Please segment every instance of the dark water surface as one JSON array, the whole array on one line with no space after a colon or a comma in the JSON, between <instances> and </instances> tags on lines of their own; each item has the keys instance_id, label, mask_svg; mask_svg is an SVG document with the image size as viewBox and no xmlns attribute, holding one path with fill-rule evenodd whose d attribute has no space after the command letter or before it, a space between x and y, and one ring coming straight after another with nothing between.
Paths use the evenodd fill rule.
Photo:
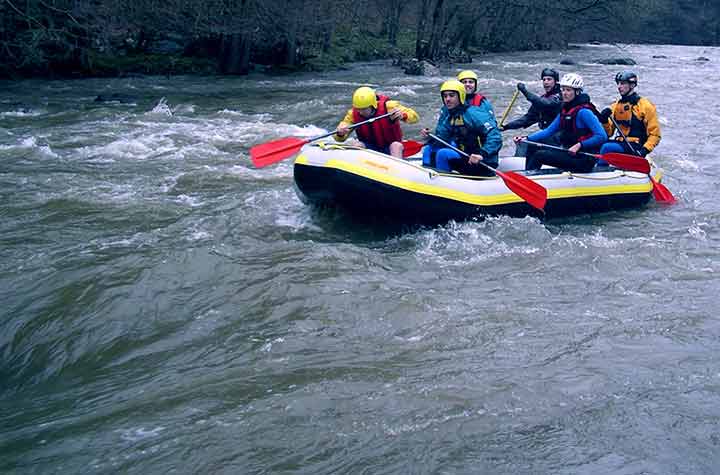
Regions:
<instances>
[{"instance_id":1,"label":"dark water surface","mask_svg":"<svg viewBox=\"0 0 720 475\"><path fill-rule=\"evenodd\" d=\"M638 60L639 89L657 104L664 137L655 155L679 204L547 222L503 217L424 228L401 229L358 223L342 213L305 207L293 192L291 160L258 171L249 164L248 147L286 135L315 136L332 128L346 111L353 88L368 82L417 109L421 122L404 130L413 139L421 126L433 126L440 103L438 84L463 66L443 69L443 78L407 77L385 63L357 64L348 71L278 77L221 78L195 77L3 82L0 91L0 473L595 474L715 474L720 466L720 330L715 292L720 291L718 173L720 48L604 45L567 51L487 56L470 65L481 74L480 86L501 115L518 80L539 90L538 71L568 57L575 59L595 103L605 107L617 94L612 78L621 67L591 63L594 58L629 56ZM94 103L97 94L127 94L129 102ZM511 132L506 132L502 155L512 155Z\"/></svg>"}]
</instances>

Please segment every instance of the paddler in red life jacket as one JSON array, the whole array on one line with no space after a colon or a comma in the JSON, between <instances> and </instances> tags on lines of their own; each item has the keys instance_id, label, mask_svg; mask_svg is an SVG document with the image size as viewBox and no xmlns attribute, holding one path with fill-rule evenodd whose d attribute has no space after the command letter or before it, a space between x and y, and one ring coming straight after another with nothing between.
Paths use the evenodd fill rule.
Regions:
<instances>
[{"instance_id":1,"label":"paddler in red life jacket","mask_svg":"<svg viewBox=\"0 0 720 475\"><path fill-rule=\"evenodd\" d=\"M601 121L608 135L612 136L615 131L615 125L608 119L611 115L620 127L623 133L604 144L600 151L601 154L612 152L647 155L657 146L661 139L661 133L655 105L646 98L641 96L635 91L638 81L637 75L632 71L626 71L618 72L615 78L617 89L621 97L609 108L604 109L601 113ZM627 139L629 144L624 141L623 134Z\"/></svg>"},{"instance_id":2,"label":"paddler in red life jacket","mask_svg":"<svg viewBox=\"0 0 720 475\"><path fill-rule=\"evenodd\" d=\"M597 154L601 147L607 140L607 135L600 122L596 107L592 104L588 95L583 92L584 82L581 76L574 73L570 73L563 76L560 82L562 101L562 107L560 113L547 128L530 135L527 139L534 142L542 142L557 133L560 142L567 150L554 150L542 149L528 155L526 162L526 170L533 170L540 169L543 164L574 172L588 172L595 166L597 159L587 155L580 155L576 152ZM525 140L525 137L514 137L516 143Z\"/></svg>"},{"instance_id":3,"label":"paddler in red life jacket","mask_svg":"<svg viewBox=\"0 0 720 475\"><path fill-rule=\"evenodd\" d=\"M477 91L478 75L473 71L469 70L465 70L458 73L457 80L461 82L465 88L466 93L465 104L467 105L480 106L482 105L488 108L493 115L492 107L488 99L483 95Z\"/></svg>"},{"instance_id":4,"label":"paddler in red life jacket","mask_svg":"<svg viewBox=\"0 0 720 475\"><path fill-rule=\"evenodd\" d=\"M348 126L391 112L390 116L361 126L354 129L358 138L366 148L399 158L403 157L402 133L399 122L403 121L410 124L418 122L418 115L413 109L403 106L397 101L391 100L386 96L377 94L374 89L365 86L359 88L354 92L352 101L353 107L347 113L336 129L335 139L342 142L346 140L352 130Z\"/></svg>"}]
</instances>

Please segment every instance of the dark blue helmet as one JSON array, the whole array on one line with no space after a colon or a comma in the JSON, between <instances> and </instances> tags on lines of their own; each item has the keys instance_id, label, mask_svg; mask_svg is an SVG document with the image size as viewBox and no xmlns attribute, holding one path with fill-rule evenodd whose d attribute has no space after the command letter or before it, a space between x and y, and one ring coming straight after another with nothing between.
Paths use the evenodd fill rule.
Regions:
<instances>
[{"instance_id":1,"label":"dark blue helmet","mask_svg":"<svg viewBox=\"0 0 720 475\"><path fill-rule=\"evenodd\" d=\"M540 78L541 79L544 77L548 76L554 78L555 81L559 81L559 73L553 69L551 68L544 68L541 73Z\"/></svg>"},{"instance_id":2,"label":"dark blue helmet","mask_svg":"<svg viewBox=\"0 0 720 475\"><path fill-rule=\"evenodd\" d=\"M629 70L625 70L620 72L616 74L615 79L616 84L622 82L620 81L625 81L633 85L637 85L638 80L637 76L634 72Z\"/></svg>"}]
</instances>

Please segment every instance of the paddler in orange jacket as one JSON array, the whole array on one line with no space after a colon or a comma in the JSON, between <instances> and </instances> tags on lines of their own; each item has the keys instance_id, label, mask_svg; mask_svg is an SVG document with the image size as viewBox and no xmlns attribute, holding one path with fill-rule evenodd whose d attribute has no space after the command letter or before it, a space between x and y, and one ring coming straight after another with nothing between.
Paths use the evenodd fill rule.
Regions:
<instances>
[{"instance_id":1,"label":"paddler in orange jacket","mask_svg":"<svg viewBox=\"0 0 720 475\"><path fill-rule=\"evenodd\" d=\"M391 100L386 96L377 94L372 88L364 86L359 88L354 92L352 102L353 106L347 113L337 127L334 138L339 141L345 141L352 130L348 127L354 124L388 113L392 115L361 126L354 129L358 138L366 148L391 155L398 158L403 158L402 132L399 124L400 120L410 124L418 122L418 115L413 109L403 106L397 101Z\"/></svg>"}]
</instances>

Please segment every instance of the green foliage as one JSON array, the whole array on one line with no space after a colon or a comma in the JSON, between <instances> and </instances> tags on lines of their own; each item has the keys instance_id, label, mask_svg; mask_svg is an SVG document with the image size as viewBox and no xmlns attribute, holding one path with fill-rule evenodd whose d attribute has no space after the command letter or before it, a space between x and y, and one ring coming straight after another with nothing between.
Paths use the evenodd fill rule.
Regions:
<instances>
[{"instance_id":1,"label":"green foliage","mask_svg":"<svg viewBox=\"0 0 720 475\"><path fill-rule=\"evenodd\" d=\"M379 59L393 59L401 57L411 57L414 49L415 33L408 29L399 32L396 46L391 46L385 38L373 33L365 32L356 29L338 32L328 51L324 53L319 49L310 51L304 69L315 71L340 68L346 63L356 61L367 61Z\"/></svg>"},{"instance_id":2,"label":"green foliage","mask_svg":"<svg viewBox=\"0 0 720 475\"><path fill-rule=\"evenodd\" d=\"M469 53L518 49L543 49L561 46L569 39L584 40L612 37L612 41L675 42L689 44L720 44L720 3L712 0L640 0L629 4L620 0L590 0L583 2L526 3L521 7L501 2L463 2L456 0L276 0L269 2L258 0L168 0L161 2L54 0L50 8L46 2L0 1L0 75L45 75L49 76L216 73L221 70L229 74L244 74L260 65L275 73L340 68L347 62L414 57L416 52L432 60L459 61ZM181 56L179 50L198 56L191 58ZM392 46L389 37L396 34L396 46ZM174 48L158 47L164 43Z\"/></svg>"}]
</instances>

